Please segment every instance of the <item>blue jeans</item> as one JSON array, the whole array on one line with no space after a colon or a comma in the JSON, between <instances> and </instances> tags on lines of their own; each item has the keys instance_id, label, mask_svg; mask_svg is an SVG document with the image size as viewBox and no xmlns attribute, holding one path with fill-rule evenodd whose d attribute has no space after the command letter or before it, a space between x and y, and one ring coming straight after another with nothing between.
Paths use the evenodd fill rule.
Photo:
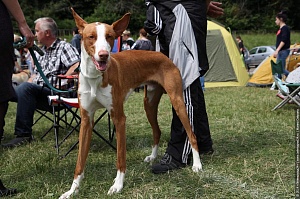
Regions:
<instances>
[{"instance_id":1,"label":"blue jeans","mask_svg":"<svg viewBox=\"0 0 300 199\"><path fill-rule=\"evenodd\" d=\"M200 78L200 82L202 90L204 91L205 89L205 81L204 76L201 76Z\"/></svg>"},{"instance_id":2,"label":"blue jeans","mask_svg":"<svg viewBox=\"0 0 300 199\"><path fill-rule=\"evenodd\" d=\"M25 82L14 88L16 92L17 98L17 103L18 101L17 108L15 128L15 135L20 136L30 136L32 133L33 119L34 113L36 109L51 111L53 106L49 106L47 96L51 94L51 90L46 87L43 87L36 84Z\"/></svg>"},{"instance_id":3,"label":"blue jeans","mask_svg":"<svg viewBox=\"0 0 300 199\"><path fill-rule=\"evenodd\" d=\"M286 61L287 57L289 56L290 50L282 50L280 51L279 52L277 58L277 64L280 60L282 62L283 74L287 77L289 73L290 72L285 69ZM281 79L281 77L282 79L281 74L277 76Z\"/></svg>"}]
</instances>

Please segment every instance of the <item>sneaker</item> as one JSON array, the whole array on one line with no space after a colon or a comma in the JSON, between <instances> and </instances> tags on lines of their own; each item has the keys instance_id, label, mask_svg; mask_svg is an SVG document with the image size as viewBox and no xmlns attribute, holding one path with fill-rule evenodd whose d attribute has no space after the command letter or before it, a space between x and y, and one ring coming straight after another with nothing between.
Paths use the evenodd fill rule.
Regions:
<instances>
[{"instance_id":1,"label":"sneaker","mask_svg":"<svg viewBox=\"0 0 300 199\"><path fill-rule=\"evenodd\" d=\"M2 144L2 147L9 148L11 148L23 145L24 144L29 143L33 140L32 136L26 137L21 137L17 136L17 137L13 139L7 143L6 144Z\"/></svg>"},{"instance_id":2,"label":"sneaker","mask_svg":"<svg viewBox=\"0 0 300 199\"><path fill-rule=\"evenodd\" d=\"M5 196L9 196L13 195L17 193L17 190L15 189L10 188L6 188L3 184L1 180L0 181L0 197Z\"/></svg>"},{"instance_id":3,"label":"sneaker","mask_svg":"<svg viewBox=\"0 0 300 199\"><path fill-rule=\"evenodd\" d=\"M160 162L152 166L152 172L155 174L160 174L168 172L173 170L182 168L186 166L186 164L184 164L176 160L170 155L167 153L165 153Z\"/></svg>"}]
</instances>

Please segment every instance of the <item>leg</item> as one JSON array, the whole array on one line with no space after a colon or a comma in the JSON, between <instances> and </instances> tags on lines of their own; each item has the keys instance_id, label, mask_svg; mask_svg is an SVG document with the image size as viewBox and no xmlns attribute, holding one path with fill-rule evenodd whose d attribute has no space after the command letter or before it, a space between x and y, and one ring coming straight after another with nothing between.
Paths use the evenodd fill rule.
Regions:
<instances>
[{"instance_id":1,"label":"leg","mask_svg":"<svg viewBox=\"0 0 300 199\"><path fill-rule=\"evenodd\" d=\"M290 72L286 70L286 60L289 54L289 50L283 50L278 53L277 62L281 61L282 63L283 74L287 77L289 73ZM280 74L277 76L281 79L282 78L281 74Z\"/></svg>"},{"instance_id":2,"label":"leg","mask_svg":"<svg viewBox=\"0 0 300 199\"><path fill-rule=\"evenodd\" d=\"M117 193L121 191L123 187L125 177L126 165L126 138L125 125L126 119L123 108L123 101L121 96L114 105L113 109L111 112L111 117L116 129L117 150L117 175L115 179L114 178L114 183L110 188L107 194L110 195Z\"/></svg>"},{"instance_id":3,"label":"leg","mask_svg":"<svg viewBox=\"0 0 300 199\"><path fill-rule=\"evenodd\" d=\"M203 146L199 145L199 142L205 144L205 147L211 147L212 143L209 130L208 122L205 109L205 103L198 100L204 99L202 89L198 79L196 79L184 92L184 96L186 107L184 107L182 100L176 96L183 96L179 93L174 94L172 90L166 92L170 93L170 98L172 102L173 107L173 117L171 127L171 138L168 144L167 148L166 153L159 164L153 165L152 170L155 173L164 173L171 170L180 168L184 166L187 162L188 156L191 151L191 147L188 138L189 138L192 145L193 157L194 160L193 165L193 171L199 171L202 167L198 151L197 145L202 148ZM192 131L192 129L196 133L196 138ZM186 117L188 112L189 120ZM199 90L202 94L202 95L199 94ZM190 92L191 89L194 92ZM191 123L192 127L189 127ZM181 91L175 91L178 92L183 92ZM197 142L195 139L197 138Z\"/></svg>"},{"instance_id":4,"label":"leg","mask_svg":"<svg viewBox=\"0 0 300 199\"><path fill-rule=\"evenodd\" d=\"M195 134L197 139L197 143L199 148L200 153L212 150L212 142L206 110L205 103L204 95L200 85L196 79L184 92L184 96L186 108L188 115L190 123ZM171 127L171 139L167 148L167 152L175 158L185 163L187 162L188 155L190 152L190 147L180 120L175 111L173 109L173 117Z\"/></svg>"},{"instance_id":5,"label":"leg","mask_svg":"<svg viewBox=\"0 0 300 199\"><path fill-rule=\"evenodd\" d=\"M163 93L163 90L161 86L155 85L155 86L154 90L150 90L150 88L148 92L145 88L144 108L149 122L152 128L153 140L152 153L143 160L146 162L150 162L154 160L157 156L158 151L158 147L161 134L161 131L159 127L157 119L158 105L160 101L161 97Z\"/></svg>"},{"instance_id":6,"label":"leg","mask_svg":"<svg viewBox=\"0 0 300 199\"><path fill-rule=\"evenodd\" d=\"M25 82L15 88L18 103L17 106L16 120L15 127L15 132L16 138L5 144L2 145L5 147L13 147L18 146L24 143L32 141L32 132L33 118L35 110L40 107L44 108L48 107L49 108L47 96L51 93L49 89L37 85L32 83Z\"/></svg>"},{"instance_id":7,"label":"leg","mask_svg":"<svg viewBox=\"0 0 300 199\"><path fill-rule=\"evenodd\" d=\"M77 194L79 190L80 183L84 177L84 169L86 162L90 146L92 132L94 121L93 122L94 112L90 113L82 108L80 109L81 113L81 122L79 138L79 148L78 157L75 170L74 179L70 190L62 195L59 199L66 199L70 198L73 194Z\"/></svg>"},{"instance_id":8,"label":"leg","mask_svg":"<svg viewBox=\"0 0 300 199\"><path fill-rule=\"evenodd\" d=\"M197 92L193 86L193 84L197 85L198 89L202 92L201 85L196 79L194 83L184 91L184 95L186 103L184 107L184 101L182 97L176 97L181 96L180 93L175 93L179 91L177 90L169 95L173 106L173 112L172 129L173 133L171 133L171 139L167 151L169 154L176 158L186 165L188 156L192 148L193 156L193 171L197 172L202 169L202 165L200 159L196 136L193 131L195 130L195 123L198 123L199 120L195 120L195 116L198 112L194 110L198 106L195 106L193 98L194 93L190 92L191 88L192 87L196 94ZM182 151L178 154L181 154L181 157L177 156L179 151ZM175 148L177 153L174 153Z\"/></svg>"},{"instance_id":9,"label":"leg","mask_svg":"<svg viewBox=\"0 0 300 199\"><path fill-rule=\"evenodd\" d=\"M6 102L0 102L0 143L3 138L4 131L5 121L5 116L7 112L8 108L8 101L4 101Z\"/></svg>"}]
</instances>

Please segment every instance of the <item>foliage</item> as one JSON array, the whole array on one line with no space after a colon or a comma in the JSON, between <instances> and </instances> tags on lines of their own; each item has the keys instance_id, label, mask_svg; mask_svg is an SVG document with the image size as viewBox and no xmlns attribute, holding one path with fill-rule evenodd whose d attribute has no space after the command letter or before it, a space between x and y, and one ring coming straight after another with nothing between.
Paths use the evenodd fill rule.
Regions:
<instances>
[{"instance_id":1,"label":"foliage","mask_svg":"<svg viewBox=\"0 0 300 199\"><path fill-rule=\"evenodd\" d=\"M24 0L20 2L29 24L33 28L33 22L37 17L48 16L54 18L58 24L63 24L58 28L66 29L75 26L68 23L59 23L65 20L72 20L72 16L69 7L73 7L83 18L89 21L99 21L99 20L110 23L122 16L127 12L131 12L132 14L131 22L129 26L132 32L137 32L144 25L146 8L144 1L140 0L126 1L128 0L84 0L80 1L70 0L63 0L57 1L53 0L49 1L43 0ZM223 6L225 10L225 15L217 19L218 21L233 30L236 30L273 31L279 28L274 24L276 13L282 10L287 10L289 18L288 25L294 30L300 30L300 24L297 22L300 21L300 8L299 3L295 0L286 1L284 0L276 0L271 2L268 0L222 0Z\"/></svg>"}]
</instances>

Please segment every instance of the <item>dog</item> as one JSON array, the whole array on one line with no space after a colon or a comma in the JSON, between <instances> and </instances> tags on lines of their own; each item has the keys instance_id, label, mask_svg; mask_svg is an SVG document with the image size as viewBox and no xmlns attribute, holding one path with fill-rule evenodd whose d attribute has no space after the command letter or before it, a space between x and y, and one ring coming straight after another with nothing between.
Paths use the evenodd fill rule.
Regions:
<instances>
[{"instance_id":1,"label":"dog","mask_svg":"<svg viewBox=\"0 0 300 199\"><path fill-rule=\"evenodd\" d=\"M79 82L78 95L80 107L81 123L79 138L79 152L73 182L70 190L63 194L60 199L70 198L72 194L77 194L81 182L84 176L84 169L89 150L94 120L94 114L97 109L105 107L108 111L116 128L117 152L117 174L113 184L110 188L107 194L110 195L122 191L125 176L126 164L126 145L125 124L126 118L124 112L124 103L133 90L142 84L149 84L151 88L145 89L144 108L149 122L152 128L154 142L152 148L152 153L143 160L147 162L153 161L157 156L159 140L161 135L157 119L158 105L161 97L164 92L168 94L171 102L185 129L192 147L193 157L193 164L192 169L195 173L203 169L200 159L196 138L190 125L183 97L182 80L179 69L174 64L168 57L159 52L139 50L135 50L123 51L115 54L111 54L111 50L113 46L115 38L119 37L129 24L130 17L130 13L125 14L122 18L110 25L98 22L88 24L71 8L76 24L82 37L81 50L81 70L79 76Z\"/></svg>"},{"instance_id":2,"label":"dog","mask_svg":"<svg viewBox=\"0 0 300 199\"><path fill-rule=\"evenodd\" d=\"M18 73L12 75L12 83L16 85L18 85L24 82L27 82L30 77L30 71L28 69L24 69L26 70L23 70Z\"/></svg>"}]
</instances>

